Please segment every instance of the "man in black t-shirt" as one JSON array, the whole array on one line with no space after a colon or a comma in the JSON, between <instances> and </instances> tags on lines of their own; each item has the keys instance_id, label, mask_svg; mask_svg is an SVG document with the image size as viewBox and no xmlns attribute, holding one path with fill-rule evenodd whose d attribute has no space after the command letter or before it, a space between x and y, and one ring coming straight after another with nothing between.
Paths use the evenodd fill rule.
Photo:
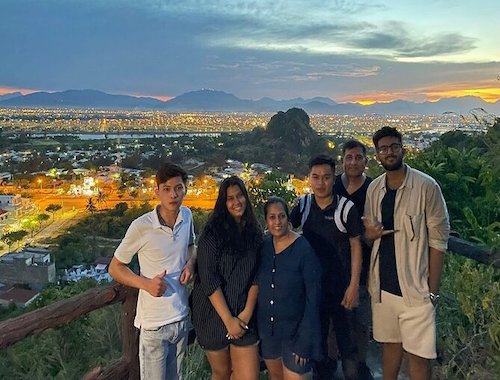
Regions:
<instances>
[{"instance_id":1,"label":"man in black t-shirt","mask_svg":"<svg viewBox=\"0 0 500 380\"><path fill-rule=\"evenodd\" d=\"M292 209L290 220L294 227L302 226L304 235L314 250L320 261L322 268L322 295L321 310L322 338L323 348L327 353L327 341L330 325L333 326L342 360L343 371L345 379L358 379L357 370L357 356L354 341L350 310L357 306L359 282L361 267L361 247L360 236L362 232L360 217L353 203L345 198L333 193L333 186L335 179L335 161L330 157L322 155L311 159L309 166L309 181L314 193L310 198L307 217L303 222L303 210L299 203ZM316 366L317 374L320 379L331 379L332 374L328 367L326 358L324 363L320 363Z\"/></svg>"},{"instance_id":2,"label":"man in black t-shirt","mask_svg":"<svg viewBox=\"0 0 500 380\"><path fill-rule=\"evenodd\" d=\"M345 197L353 202L360 216L363 216L367 189L373 179L364 174L367 162L366 147L360 142L356 140L349 140L342 146L342 162L344 171L341 175L337 176L334 186L334 193ZM366 363L366 357L370 335L371 319L371 308L370 299L367 288L367 278L369 270L371 247L362 240L362 266L360 279L359 296L359 305L354 310L354 334L356 347L356 351L358 356L358 376L359 380L374 380L369 368Z\"/></svg>"}]
</instances>

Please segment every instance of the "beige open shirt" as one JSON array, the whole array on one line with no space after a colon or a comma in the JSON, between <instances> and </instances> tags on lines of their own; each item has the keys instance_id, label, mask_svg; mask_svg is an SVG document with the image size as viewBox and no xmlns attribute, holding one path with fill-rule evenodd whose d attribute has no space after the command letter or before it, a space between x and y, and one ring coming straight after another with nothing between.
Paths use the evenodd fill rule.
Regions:
<instances>
[{"instance_id":1,"label":"beige open shirt","mask_svg":"<svg viewBox=\"0 0 500 380\"><path fill-rule=\"evenodd\" d=\"M446 204L439 186L433 178L407 165L405 181L397 191L394 210L394 227L396 231L394 237L397 271L401 290L404 301L407 306L418 306L430 302L428 282L429 270L429 246L443 252L446 251L450 228ZM384 174L374 180L369 186L365 205L365 216L370 220L381 220L381 204L386 191L386 175ZM369 276L369 289L373 302L380 302L379 250L380 238L373 243Z\"/></svg>"}]
</instances>

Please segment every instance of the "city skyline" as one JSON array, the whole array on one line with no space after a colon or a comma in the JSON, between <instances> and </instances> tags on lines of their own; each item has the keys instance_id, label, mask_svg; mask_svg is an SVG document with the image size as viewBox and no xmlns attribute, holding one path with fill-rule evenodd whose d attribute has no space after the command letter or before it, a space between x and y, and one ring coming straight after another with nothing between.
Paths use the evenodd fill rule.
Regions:
<instances>
[{"instance_id":1,"label":"city skyline","mask_svg":"<svg viewBox=\"0 0 500 380\"><path fill-rule=\"evenodd\" d=\"M241 98L256 99L268 96L279 99L325 96L339 102L357 102L364 104L397 100L432 101L442 98L474 95L491 102L500 99L500 49L496 37L500 32L497 19L500 7L497 2L484 0L464 3L445 0L420 2L396 1L363 2L359 1L260 1L235 3L224 1L192 1L174 2L162 0L61 1L3 0L0 9L0 33L6 53L0 62L0 95L11 92L58 91L69 89L93 88L112 93L154 97L165 100L195 89L210 88L233 93Z\"/></svg>"}]
</instances>

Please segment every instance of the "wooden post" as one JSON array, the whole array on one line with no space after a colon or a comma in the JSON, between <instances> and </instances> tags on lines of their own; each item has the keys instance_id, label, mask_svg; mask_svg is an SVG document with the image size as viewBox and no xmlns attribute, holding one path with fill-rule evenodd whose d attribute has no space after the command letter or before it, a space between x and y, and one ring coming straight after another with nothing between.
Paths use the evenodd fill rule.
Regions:
<instances>
[{"instance_id":1,"label":"wooden post","mask_svg":"<svg viewBox=\"0 0 500 380\"><path fill-rule=\"evenodd\" d=\"M139 330L134 325L134 320L136 313L136 309L138 294L138 289L131 288L127 288L127 296L123 302L122 338L122 344L123 356L129 364L129 373L128 380L136 380L140 379L139 358Z\"/></svg>"}]
</instances>

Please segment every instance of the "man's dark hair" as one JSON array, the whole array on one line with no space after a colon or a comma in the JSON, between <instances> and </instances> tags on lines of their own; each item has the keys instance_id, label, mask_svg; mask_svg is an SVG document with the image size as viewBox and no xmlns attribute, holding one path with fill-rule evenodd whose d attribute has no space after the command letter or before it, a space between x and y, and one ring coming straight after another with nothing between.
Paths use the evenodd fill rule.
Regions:
<instances>
[{"instance_id":1,"label":"man's dark hair","mask_svg":"<svg viewBox=\"0 0 500 380\"><path fill-rule=\"evenodd\" d=\"M355 148L361 148L362 151L364 156L366 156L366 146L359 141L354 139L351 140L349 140L343 144L342 151L342 155L344 156L346 151Z\"/></svg>"},{"instance_id":2,"label":"man's dark hair","mask_svg":"<svg viewBox=\"0 0 500 380\"><path fill-rule=\"evenodd\" d=\"M313 166L320 165L325 165L323 164L329 165L332 169L332 173L335 173L335 165L336 165L335 161L332 157L322 154L312 158L309 162L309 170L311 170Z\"/></svg>"},{"instance_id":3,"label":"man's dark hair","mask_svg":"<svg viewBox=\"0 0 500 380\"><path fill-rule=\"evenodd\" d=\"M181 177L184 184L186 184L188 176L185 170L180 166L170 162L165 163L161 164L156 174L156 182L157 186L168 181L170 179L176 177Z\"/></svg>"},{"instance_id":4,"label":"man's dark hair","mask_svg":"<svg viewBox=\"0 0 500 380\"><path fill-rule=\"evenodd\" d=\"M372 138L375 148L379 147L378 146L378 141L383 138L386 137L394 137L398 139L401 144L402 142L402 137L401 133L395 128L386 126L376 131Z\"/></svg>"}]
</instances>

